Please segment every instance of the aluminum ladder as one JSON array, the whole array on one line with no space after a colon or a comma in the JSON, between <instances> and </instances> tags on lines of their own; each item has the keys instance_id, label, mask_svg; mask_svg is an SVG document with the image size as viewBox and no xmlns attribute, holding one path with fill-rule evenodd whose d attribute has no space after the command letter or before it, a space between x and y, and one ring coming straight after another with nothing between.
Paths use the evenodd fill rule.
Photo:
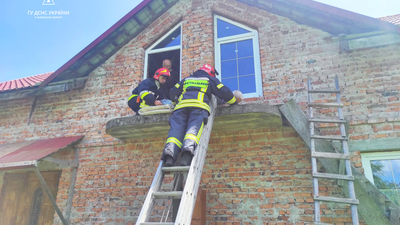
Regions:
<instances>
[{"instance_id":1,"label":"aluminum ladder","mask_svg":"<svg viewBox=\"0 0 400 225\"><path fill-rule=\"evenodd\" d=\"M190 166L184 167L185 166L164 167L164 162L161 160L147 195L136 223L136 225L190 225L192 218L198 190L205 160L206 154L214 120L217 103L216 99L213 95L210 103L211 113L208 119L208 123L204 126L202 135L201 137ZM160 222L148 222L153 210L154 204L156 199L169 199L162 214ZM162 184L166 173L175 173L172 190L168 192L160 190ZM167 222L170 210L172 204L179 207L176 213L176 217L174 222ZM184 177L186 174L186 180L183 191L182 191L181 187ZM175 202L171 204L170 200Z\"/></svg>"},{"instance_id":2,"label":"aluminum ladder","mask_svg":"<svg viewBox=\"0 0 400 225\"><path fill-rule=\"evenodd\" d=\"M338 77L335 75L335 90L320 90L311 88L311 79L308 77L308 98L310 139L311 147L312 166L313 186L314 208L314 218L315 224L327 224L321 222L320 209L320 203L321 201L351 204L352 221L353 225L359 225L357 207L359 202L356 198L354 188L354 177L352 174L350 159L348 148L348 140L345 129L345 122L342 110L343 105L340 99L340 91ZM324 196L319 195L318 179L320 178L342 180L347 180L349 193L349 198L343 198ZM345 167L346 175L326 173L319 173L317 169L317 158L334 159L345 160ZM343 152L341 153L329 153L316 151L315 146L315 141L316 139L341 141ZM316 123L328 123L339 124L340 128L340 136L332 136L316 135L314 124ZM322 108L331 107L337 108L337 112L338 118L314 118L313 108L315 107ZM336 94L336 102L330 103L323 103L313 102L312 97L313 93L326 94Z\"/></svg>"}]
</instances>

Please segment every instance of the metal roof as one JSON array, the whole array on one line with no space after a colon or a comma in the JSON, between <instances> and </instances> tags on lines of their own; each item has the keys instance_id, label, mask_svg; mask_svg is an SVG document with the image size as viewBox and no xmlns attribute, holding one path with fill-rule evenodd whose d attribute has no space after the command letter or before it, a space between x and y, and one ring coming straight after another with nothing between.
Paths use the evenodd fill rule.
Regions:
<instances>
[{"instance_id":1,"label":"metal roof","mask_svg":"<svg viewBox=\"0 0 400 225\"><path fill-rule=\"evenodd\" d=\"M31 166L41 159L47 156L80 140L84 136L72 136L70 137L64 137L49 139L32 141L17 143L0 145L0 169L14 169L20 167Z\"/></svg>"},{"instance_id":2,"label":"metal roof","mask_svg":"<svg viewBox=\"0 0 400 225\"><path fill-rule=\"evenodd\" d=\"M396 25L400 25L400 14L396 14L398 15L394 15L378 18L378 19L391 23L395 24Z\"/></svg>"},{"instance_id":3,"label":"metal roof","mask_svg":"<svg viewBox=\"0 0 400 225\"><path fill-rule=\"evenodd\" d=\"M37 86L41 84L44 80L50 76L53 72L48 72L50 73L46 73L32 76L18 79L10 81L2 82L0 84L0 92L15 90L20 89L24 89Z\"/></svg>"}]
</instances>

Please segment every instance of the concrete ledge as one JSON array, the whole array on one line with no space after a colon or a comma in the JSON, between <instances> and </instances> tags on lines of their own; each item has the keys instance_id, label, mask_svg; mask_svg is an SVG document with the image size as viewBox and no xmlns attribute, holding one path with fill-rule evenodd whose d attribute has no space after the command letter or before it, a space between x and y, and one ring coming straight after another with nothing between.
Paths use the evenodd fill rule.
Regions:
<instances>
[{"instance_id":1,"label":"concrete ledge","mask_svg":"<svg viewBox=\"0 0 400 225\"><path fill-rule=\"evenodd\" d=\"M243 105L239 105L223 107L218 107L216 113L216 117L214 122L213 131L236 131L244 128L249 129L254 129L266 127L277 127L282 125L281 115L277 106L270 106L262 104L245 104ZM121 140L130 139L140 139L154 137L155 134L167 137L169 129L168 121L170 114L157 114L159 115L135 116L114 119L107 122L106 127L106 133Z\"/></svg>"}]
</instances>

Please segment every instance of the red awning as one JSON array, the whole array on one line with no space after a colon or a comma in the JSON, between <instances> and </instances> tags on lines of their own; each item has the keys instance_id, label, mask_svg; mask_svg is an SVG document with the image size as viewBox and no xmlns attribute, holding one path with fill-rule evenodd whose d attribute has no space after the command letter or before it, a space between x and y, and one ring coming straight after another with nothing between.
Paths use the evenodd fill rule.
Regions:
<instances>
[{"instance_id":1,"label":"red awning","mask_svg":"<svg viewBox=\"0 0 400 225\"><path fill-rule=\"evenodd\" d=\"M65 137L33 141L23 142L19 143L9 144L0 145L0 169L15 169L15 167L19 167L32 166L38 161L55 152L59 150L69 146L75 143L84 136L74 136L72 137Z\"/></svg>"}]
</instances>

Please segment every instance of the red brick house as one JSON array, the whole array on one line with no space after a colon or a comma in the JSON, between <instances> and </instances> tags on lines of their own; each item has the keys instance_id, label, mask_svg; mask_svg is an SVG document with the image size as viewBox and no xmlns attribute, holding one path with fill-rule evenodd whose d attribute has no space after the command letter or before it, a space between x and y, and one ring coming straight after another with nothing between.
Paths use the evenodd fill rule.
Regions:
<instances>
[{"instance_id":1,"label":"red brick house","mask_svg":"<svg viewBox=\"0 0 400 225\"><path fill-rule=\"evenodd\" d=\"M311 157L306 135L307 123L301 120L307 112L307 77L311 78L314 89L333 88L333 78L338 75L340 84L354 172L360 224L399 224L400 168L400 40L400 26L308 0L259 0L255 1L235 0L145 0L137 7L55 72L9 82L0 83L0 224L62 224L61 217L64 223L81 224L135 224L160 159L168 128L168 114L149 116L135 116L126 105L130 92L144 78L160 66L163 59L170 58L180 77L185 77L204 63L214 64L221 73L220 80L232 89L240 89L244 94L245 102L239 106L218 108L201 182L206 224L313 224L314 214ZM347 205L328 203L321 205L322 221L331 224L351 224L351 213ZM319 189L321 195L344 196L345 185L331 180L322 180ZM322 134L337 134L336 128L329 125L318 127ZM336 143L323 142L331 149L338 148ZM320 170L329 172L329 165L320 165ZM47 190L54 198L54 202L46 196ZM325 96L317 96L316 100L323 101ZM41 187L44 180L49 189Z\"/></svg>"}]
</instances>

